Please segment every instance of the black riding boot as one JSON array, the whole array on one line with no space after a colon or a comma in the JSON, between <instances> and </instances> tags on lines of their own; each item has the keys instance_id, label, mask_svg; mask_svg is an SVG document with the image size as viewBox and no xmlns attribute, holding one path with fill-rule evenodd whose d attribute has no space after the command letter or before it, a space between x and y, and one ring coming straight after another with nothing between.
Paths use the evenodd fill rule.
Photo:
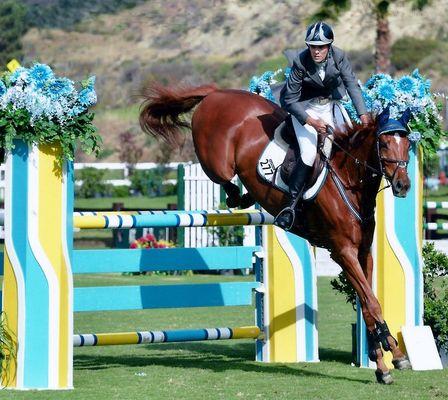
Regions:
<instances>
[{"instance_id":1,"label":"black riding boot","mask_svg":"<svg viewBox=\"0 0 448 400\"><path fill-rule=\"evenodd\" d=\"M294 224L296 208L302 196L306 182L313 168L303 163L300 154L297 158L297 162L292 171L289 178L289 186L291 198L290 204L281 211L276 217L274 223L278 226L285 230L290 230Z\"/></svg>"}]
</instances>

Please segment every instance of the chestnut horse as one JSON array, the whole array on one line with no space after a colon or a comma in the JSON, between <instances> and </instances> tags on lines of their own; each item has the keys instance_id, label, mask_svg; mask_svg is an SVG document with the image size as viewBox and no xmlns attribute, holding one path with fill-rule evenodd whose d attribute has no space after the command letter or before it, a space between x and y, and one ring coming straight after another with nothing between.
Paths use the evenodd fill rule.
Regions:
<instances>
[{"instance_id":1,"label":"chestnut horse","mask_svg":"<svg viewBox=\"0 0 448 400\"><path fill-rule=\"evenodd\" d=\"M374 214L377 193L383 175L388 180L396 196L404 197L411 186L407 171L410 143L404 132L389 132L377 136L378 124L377 120L368 127L356 126L347 132L335 132L333 154L328 163L330 170L326 182L314 201L305 203L300 225L294 225L291 231L307 239L311 244L329 249L332 257L342 268L358 296L368 331L369 357L377 363L376 377L379 383L392 383L392 378L383 358L382 348L393 353L393 365L399 369L410 368L410 363L390 333L383 318L380 305L372 290L372 274L373 264L371 250L375 225ZM288 201L287 195L268 184L257 175L256 168L260 155L273 136L275 128L286 118L287 113L273 103L257 95L240 90L219 90L213 85L179 88L150 85L144 95L145 99L140 111L140 125L145 132L161 137L176 148L182 144L181 128L190 127L180 116L197 106L192 116L191 127L196 154L205 172L212 181L223 186L233 202L240 197L230 179L237 175L253 198L272 215L276 215Z\"/></svg>"}]
</instances>

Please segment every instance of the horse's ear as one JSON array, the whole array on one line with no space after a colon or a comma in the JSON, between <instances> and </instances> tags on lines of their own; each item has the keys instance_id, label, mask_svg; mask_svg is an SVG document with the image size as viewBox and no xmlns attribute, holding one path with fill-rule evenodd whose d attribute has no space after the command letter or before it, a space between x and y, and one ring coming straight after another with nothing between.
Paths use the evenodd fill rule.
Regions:
<instances>
[{"instance_id":1,"label":"horse's ear","mask_svg":"<svg viewBox=\"0 0 448 400\"><path fill-rule=\"evenodd\" d=\"M383 126L389 121L390 115L390 109L388 105L379 115L378 118L379 126Z\"/></svg>"},{"instance_id":2,"label":"horse's ear","mask_svg":"<svg viewBox=\"0 0 448 400\"><path fill-rule=\"evenodd\" d=\"M404 126L406 126L408 123L411 117L411 111L409 107L404 111L404 112L400 118L399 122Z\"/></svg>"}]
</instances>

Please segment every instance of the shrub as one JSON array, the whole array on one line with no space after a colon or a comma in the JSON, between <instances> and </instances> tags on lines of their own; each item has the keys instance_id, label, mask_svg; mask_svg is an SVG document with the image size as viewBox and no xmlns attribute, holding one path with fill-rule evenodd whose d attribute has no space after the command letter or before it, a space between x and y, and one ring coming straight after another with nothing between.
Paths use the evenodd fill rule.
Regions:
<instances>
[{"instance_id":1,"label":"shrub","mask_svg":"<svg viewBox=\"0 0 448 400\"><path fill-rule=\"evenodd\" d=\"M429 55L438 47L438 42L433 39L419 39L415 37L409 37L405 36L397 40L392 47L392 55L391 59L392 63L398 70L413 69L416 67L419 62Z\"/></svg>"},{"instance_id":2,"label":"shrub","mask_svg":"<svg viewBox=\"0 0 448 400\"><path fill-rule=\"evenodd\" d=\"M423 268L424 290L424 323L430 326L437 341L439 346L448 351L448 255L438 251L434 247L434 243L427 243L423 248L424 270Z\"/></svg>"},{"instance_id":3,"label":"shrub","mask_svg":"<svg viewBox=\"0 0 448 400\"><path fill-rule=\"evenodd\" d=\"M167 169L162 166L149 170L135 170L130 177L131 184L131 188L135 193L140 194L146 196L152 196L156 197L165 195L166 193L165 189L168 188L168 185L164 186L163 182L167 173Z\"/></svg>"},{"instance_id":4,"label":"shrub","mask_svg":"<svg viewBox=\"0 0 448 400\"><path fill-rule=\"evenodd\" d=\"M128 186L113 186L111 190L112 197L117 197L119 198L124 197L128 197L130 193L130 190Z\"/></svg>"},{"instance_id":5,"label":"shrub","mask_svg":"<svg viewBox=\"0 0 448 400\"><path fill-rule=\"evenodd\" d=\"M276 21L271 21L269 22L268 22L263 25L258 26L256 29L256 37L253 42L253 44L256 44L263 40L271 37L275 35L279 31L278 24Z\"/></svg>"},{"instance_id":6,"label":"shrub","mask_svg":"<svg viewBox=\"0 0 448 400\"><path fill-rule=\"evenodd\" d=\"M112 192L112 186L108 184L104 183L104 179L105 171L90 167L84 168L77 173L77 179L82 180L82 185L76 188L76 197L83 198L108 197Z\"/></svg>"}]
</instances>

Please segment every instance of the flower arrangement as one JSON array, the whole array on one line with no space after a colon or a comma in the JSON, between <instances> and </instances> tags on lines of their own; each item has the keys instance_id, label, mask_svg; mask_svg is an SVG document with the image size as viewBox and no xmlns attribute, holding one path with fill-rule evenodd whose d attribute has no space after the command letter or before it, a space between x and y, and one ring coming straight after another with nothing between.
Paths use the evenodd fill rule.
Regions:
<instances>
[{"instance_id":1,"label":"flower arrangement","mask_svg":"<svg viewBox=\"0 0 448 400\"><path fill-rule=\"evenodd\" d=\"M275 103L275 99L270 86L278 82L277 78L283 71L281 68L276 71L268 71L264 72L261 76L254 76L250 79L248 90L253 93L258 94L267 99ZM285 79L289 77L290 68L286 68L284 75Z\"/></svg>"},{"instance_id":2,"label":"flower arrangement","mask_svg":"<svg viewBox=\"0 0 448 400\"><path fill-rule=\"evenodd\" d=\"M159 248L171 248L175 245L171 242L163 240L157 240L155 236L153 234L149 233L144 236L135 240L130 244L130 248L133 249Z\"/></svg>"},{"instance_id":3,"label":"flower arrangement","mask_svg":"<svg viewBox=\"0 0 448 400\"><path fill-rule=\"evenodd\" d=\"M21 139L29 144L52 143L59 142L61 146L63 159L73 160L76 142L80 143L83 150L88 153L98 153L101 139L92 123L93 113L89 112L89 107L96 105L97 97L95 90L95 77L91 77L80 83L78 90L74 82L66 78L56 76L48 65L36 63L29 68L19 67L13 72L5 72L0 77L0 147L10 150L14 147L13 139Z\"/></svg>"},{"instance_id":4,"label":"flower arrangement","mask_svg":"<svg viewBox=\"0 0 448 400\"><path fill-rule=\"evenodd\" d=\"M410 132L409 139L414 142L420 142L424 152L429 155L436 152L438 148L440 140L446 135L442 128L441 122L442 118L439 112L439 107L436 100L438 95L432 94L430 90L431 86L431 82L420 74L416 68L411 75L406 75L400 78L395 79L386 74L378 74L374 75L361 87L363 96L367 109L375 115L380 114L384 108L389 107L391 118L398 119L408 107L410 108L412 116L409 124ZM356 122L360 122L355 109L351 101L347 101L343 103L351 118Z\"/></svg>"}]
</instances>

